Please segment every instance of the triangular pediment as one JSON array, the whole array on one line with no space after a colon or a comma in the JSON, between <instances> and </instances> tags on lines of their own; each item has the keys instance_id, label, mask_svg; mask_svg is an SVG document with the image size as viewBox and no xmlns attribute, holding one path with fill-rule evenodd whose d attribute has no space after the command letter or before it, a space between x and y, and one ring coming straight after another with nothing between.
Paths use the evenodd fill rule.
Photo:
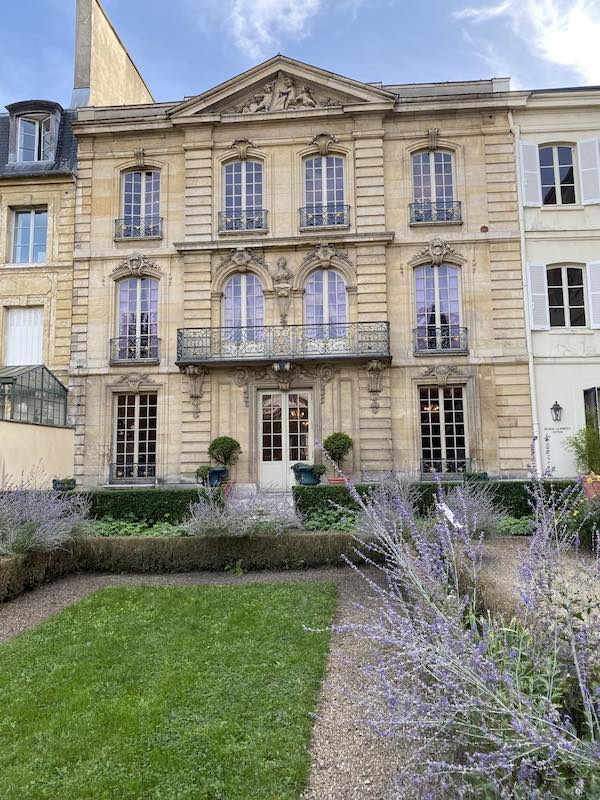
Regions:
<instances>
[{"instance_id":1,"label":"triangular pediment","mask_svg":"<svg viewBox=\"0 0 600 800\"><path fill-rule=\"evenodd\" d=\"M394 94L385 90L328 72L283 56L277 56L238 76L180 104L171 111L173 119L201 115L214 115L265 114L332 109L360 105L392 107L395 99Z\"/></svg>"}]
</instances>

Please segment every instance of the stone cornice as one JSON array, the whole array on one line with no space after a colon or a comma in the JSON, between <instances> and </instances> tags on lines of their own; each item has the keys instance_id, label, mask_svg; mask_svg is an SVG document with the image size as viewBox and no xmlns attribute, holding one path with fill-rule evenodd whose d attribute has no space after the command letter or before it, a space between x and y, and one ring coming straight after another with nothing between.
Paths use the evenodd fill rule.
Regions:
<instances>
[{"instance_id":1,"label":"stone cornice","mask_svg":"<svg viewBox=\"0 0 600 800\"><path fill-rule=\"evenodd\" d=\"M190 240L172 243L179 252L202 251L230 251L234 246L249 248L267 249L296 247L301 248L308 246L313 247L323 241L352 245L359 244L390 244L394 239L394 232L371 233L365 234L338 234L328 231L316 235L272 238L268 239L244 240L243 245L237 241L233 245L231 239L217 240Z\"/></svg>"}]
</instances>

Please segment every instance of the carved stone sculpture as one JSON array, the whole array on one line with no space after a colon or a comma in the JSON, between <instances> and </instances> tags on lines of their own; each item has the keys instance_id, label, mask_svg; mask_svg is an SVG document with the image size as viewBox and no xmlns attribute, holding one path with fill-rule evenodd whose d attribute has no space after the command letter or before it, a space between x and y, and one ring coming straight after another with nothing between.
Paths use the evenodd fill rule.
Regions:
<instances>
[{"instance_id":1,"label":"carved stone sculpture","mask_svg":"<svg viewBox=\"0 0 600 800\"><path fill-rule=\"evenodd\" d=\"M270 81L264 85L262 89L250 97L240 106L233 110L239 113L245 113L276 112L280 111L309 109L323 107L339 106L340 102L332 98L316 97L312 89L305 84L297 84L292 77L280 72L275 80Z\"/></svg>"},{"instance_id":2,"label":"carved stone sculpture","mask_svg":"<svg viewBox=\"0 0 600 800\"><path fill-rule=\"evenodd\" d=\"M280 257L277 262L277 266L273 274L273 284L276 296L278 301L280 314L280 325L287 325L287 317L291 300L291 293L293 277L293 273L288 269L285 257Z\"/></svg>"}]
</instances>

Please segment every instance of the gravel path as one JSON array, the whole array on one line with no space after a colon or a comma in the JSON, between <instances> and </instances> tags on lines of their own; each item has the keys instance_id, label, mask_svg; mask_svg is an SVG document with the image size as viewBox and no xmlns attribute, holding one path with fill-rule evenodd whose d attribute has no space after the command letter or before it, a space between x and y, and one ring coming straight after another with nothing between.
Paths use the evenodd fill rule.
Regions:
<instances>
[{"instance_id":1,"label":"gravel path","mask_svg":"<svg viewBox=\"0 0 600 800\"><path fill-rule=\"evenodd\" d=\"M312 740L312 767L304 800L385 800L398 756L398 750L374 734L362 720L363 712L358 702L365 679L362 667L370 658L370 644L348 632L335 631L332 636L329 660L315 721ZM359 604L367 608L371 602L367 584L349 568L324 568L295 572L253 572L239 577L221 573L203 572L168 575L122 575L88 574L70 576L39 588L0 605L0 642L42 622L59 611L97 590L110 586L144 585L149 586L179 586L203 584L233 585L263 582L325 580L335 582L338 592L338 604L335 623L342 626L362 621L367 613Z\"/></svg>"}]
</instances>

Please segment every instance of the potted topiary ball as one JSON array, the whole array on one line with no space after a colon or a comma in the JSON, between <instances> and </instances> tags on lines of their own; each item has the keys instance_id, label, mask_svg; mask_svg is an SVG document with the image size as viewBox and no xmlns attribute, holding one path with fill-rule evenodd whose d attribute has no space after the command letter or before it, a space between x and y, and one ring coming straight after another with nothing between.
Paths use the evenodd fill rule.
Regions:
<instances>
[{"instance_id":1,"label":"potted topiary ball","mask_svg":"<svg viewBox=\"0 0 600 800\"><path fill-rule=\"evenodd\" d=\"M203 464L198 467L195 471L196 481L204 486L208 486L208 481L211 468L209 464Z\"/></svg>"},{"instance_id":2,"label":"potted topiary ball","mask_svg":"<svg viewBox=\"0 0 600 800\"><path fill-rule=\"evenodd\" d=\"M323 448L331 460L335 462L339 471L341 472L344 459L352 448L353 443L351 437L342 432L334 432L323 442ZM339 476L328 477L329 484L337 484L344 483L345 479Z\"/></svg>"},{"instance_id":3,"label":"potted topiary ball","mask_svg":"<svg viewBox=\"0 0 600 800\"><path fill-rule=\"evenodd\" d=\"M229 473L229 468L237 462L242 451L241 446L237 440L227 436L222 436L214 439L210 444L208 450L209 456L218 466L209 468L208 479L209 486L214 487L219 486L227 480Z\"/></svg>"}]
</instances>

